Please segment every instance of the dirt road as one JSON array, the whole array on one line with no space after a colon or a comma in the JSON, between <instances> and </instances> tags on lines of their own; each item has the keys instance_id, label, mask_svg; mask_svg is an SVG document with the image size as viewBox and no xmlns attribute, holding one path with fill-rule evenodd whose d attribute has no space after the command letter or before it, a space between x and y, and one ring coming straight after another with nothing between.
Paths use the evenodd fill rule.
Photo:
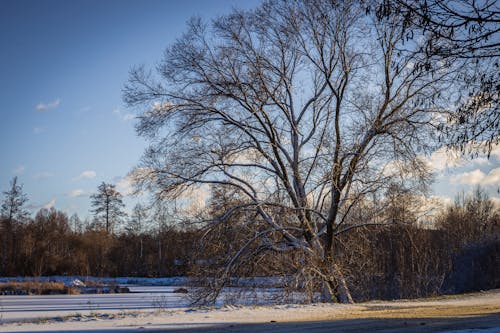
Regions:
<instances>
[{"instance_id":1,"label":"dirt road","mask_svg":"<svg viewBox=\"0 0 500 333\"><path fill-rule=\"evenodd\" d=\"M439 306L405 307L388 309L384 307L375 306L367 306L366 309L351 311L341 314L337 314L333 317L320 320L296 322L273 322L257 324L232 324L209 328L180 329L174 331L187 333L196 332L211 333L215 332L240 333L263 332L313 332L317 333L336 332L382 332L386 333L393 332L408 332L412 333L429 332L446 332L450 331L471 332L500 332L500 304L493 306Z\"/></svg>"}]
</instances>

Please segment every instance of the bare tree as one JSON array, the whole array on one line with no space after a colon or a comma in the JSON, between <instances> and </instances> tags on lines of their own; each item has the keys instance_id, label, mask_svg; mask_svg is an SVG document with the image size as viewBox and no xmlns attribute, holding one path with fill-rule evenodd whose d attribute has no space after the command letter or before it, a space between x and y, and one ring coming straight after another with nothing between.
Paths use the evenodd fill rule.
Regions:
<instances>
[{"instance_id":1,"label":"bare tree","mask_svg":"<svg viewBox=\"0 0 500 333\"><path fill-rule=\"evenodd\" d=\"M471 1L467 0L382 0L377 7L377 14L380 19L392 19L393 15L404 16L403 25L409 29L404 36L405 41L419 39L422 34L429 36L421 52L426 56L422 59L437 58L456 63L462 70L458 81L456 98L452 100L457 110L449 120L449 124L442 127L442 138L449 146L473 155L482 150L489 155L493 145L500 144L500 114L498 104L500 81L499 66L498 59L500 55L500 7L498 1L494 0Z\"/></svg>"},{"instance_id":2,"label":"bare tree","mask_svg":"<svg viewBox=\"0 0 500 333\"><path fill-rule=\"evenodd\" d=\"M102 220L104 223L106 232L111 232L115 224L119 222L127 214L123 211L124 205L121 193L115 189L115 185L102 182L98 187L98 192L91 195L91 204L93 208L92 212L97 220Z\"/></svg>"},{"instance_id":3,"label":"bare tree","mask_svg":"<svg viewBox=\"0 0 500 333\"><path fill-rule=\"evenodd\" d=\"M146 229L148 222L148 215L147 208L138 202L133 209L126 228L127 231L133 234L138 235L142 234Z\"/></svg>"},{"instance_id":4,"label":"bare tree","mask_svg":"<svg viewBox=\"0 0 500 333\"><path fill-rule=\"evenodd\" d=\"M237 11L217 19L209 26L198 19L190 20L188 31L167 49L156 75L142 67L132 69L129 82L124 89L124 98L128 105L144 108L137 128L138 134L150 139L151 145L144 155L137 184L155 193L158 199L176 199L186 190L209 184L228 188L238 200L208 225L214 227L238 214L245 239L220 270L219 278L213 281L212 301L225 283L245 265L264 253L293 254L299 263L294 275L299 284L320 287L325 300L352 302L348 281L338 258L342 255L336 242L339 236L358 227L386 223L382 208L373 205L368 218L354 225L346 222L354 207L364 205L395 181L419 184L424 188L427 183L425 163L417 157L433 143L431 135L443 109L440 103L454 70L445 62L431 64L442 71L429 72L425 67L413 68L420 60L420 44L401 52L403 18L381 21L365 15L365 8L354 1L298 1L269 1L252 11Z\"/></svg>"}]
</instances>

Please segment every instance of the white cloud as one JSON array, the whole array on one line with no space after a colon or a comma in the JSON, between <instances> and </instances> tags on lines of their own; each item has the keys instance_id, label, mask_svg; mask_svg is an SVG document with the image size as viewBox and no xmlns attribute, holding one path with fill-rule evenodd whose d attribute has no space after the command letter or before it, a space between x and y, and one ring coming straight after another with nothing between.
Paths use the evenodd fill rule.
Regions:
<instances>
[{"instance_id":1,"label":"white cloud","mask_svg":"<svg viewBox=\"0 0 500 333\"><path fill-rule=\"evenodd\" d=\"M35 180L44 180L50 178L54 176L54 174L50 172L40 172L34 175L34 177Z\"/></svg>"},{"instance_id":2,"label":"white cloud","mask_svg":"<svg viewBox=\"0 0 500 333\"><path fill-rule=\"evenodd\" d=\"M438 203L438 205L444 206L448 206L454 203L453 199L447 196L432 195L431 197L430 195L430 200L433 200Z\"/></svg>"},{"instance_id":3,"label":"white cloud","mask_svg":"<svg viewBox=\"0 0 500 333\"><path fill-rule=\"evenodd\" d=\"M430 157L427 160L428 165L432 170L437 171L441 171L449 167L454 167L458 166L462 162L459 154L451 151L447 151L446 148L442 147L432 153Z\"/></svg>"},{"instance_id":4,"label":"white cloud","mask_svg":"<svg viewBox=\"0 0 500 333\"><path fill-rule=\"evenodd\" d=\"M76 189L71 191L68 193L68 196L73 197L80 197L86 195L86 192L84 190L80 189Z\"/></svg>"},{"instance_id":5,"label":"white cloud","mask_svg":"<svg viewBox=\"0 0 500 333\"><path fill-rule=\"evenodd\" d=\"M203 210L206 206L208 200L210 196L210 191L208 185L200 185L202 186L193 187L183 192L179 198L182 202L179 208L186 214L191 215L195 215Z\"/></svg>"},{"instance_id":6,"label":"white cloud","mask_svg":"<svg viewBox=\"0 0 500 333\"><path fill-rule=\"evenodd\" d=\"M127 122L135 119L135 115L131 113L126 113L122 112L120 109L115 109L111 112L114 114L119 117L122 121Z\"/></svg>"},{"instance_id":7,"label":"white cloud","mask_svg":"<svg viewBox=\"0 0 500 333\"><path fill-rule=\"evenodd\" d=\"M498 168L492 169L485 178L482 183L482 185L489 185L496 186L500 186L500 167Z\"/></svg>"},{"instance_id":8,"label":"white cloud","mask_svg":"<svg viewBox=\"0 0 500 333\"><path fill-rule=\"evenodd\" d=\"M480 170L479 169L475 169L475 170L469 172L465 172L451 177L451 182L454 183L469 185L476 185L481 183L486 176L486 174Z\"/></svg>"},{"instance_id":9,"label":"white cloud","mask_svg":"<svg viewBox=\"0 0 500 333\"><path fill-rule=\"evenodd\" d=\"M154 172L150 168L138 167L130 171L126 176L121 178L117 177L112 180L116 183L117 189L121 194L125 196L133 195L141 195L145 193L141 190L136 190L134 184L144 177L153 177Z\"/></svg>"},{"instance_id":10,"label":"white cloud","mask_svg":"<svg viewBox=\"0 0 500 333\"><path fill-rule=\"evenodd\" d=\"M433 152L429 157L425 156L421 156L422 160L426 161L428 166L434 171L437 172L442 171L448 168L464 167L466 166L470 167L474 165L489 165L492 158L500 159L500 145L498 145L493 147L490 159L488 159L485 153L481 153L478 157L472 158L472 159L458 151L445 149L447 147L442 147Z\"/></svg>"},{"instance_id":11,"label":"white cloud","mask_svg":"<svg viewBox=\"0 0 500 333\"><path fill-rule=\"evenodd\" d=\"M500 161L500 144L499 144L492 146L492 152L491 150L490 156L495 158Z\"/></svg>"},{"instance_id":12,"label":"white cloud","mask_svg":"<svg viewBox=\"0 0 500 333\"><path fill-rule=\"evenodd\" d=\"M24 165L20 165L18 166L13 170L14 174L18 175L22 175L25 172L26 168Z\"/></svg>"},{"instance_id":13,"label":"white cloud","mask_svg":"<svg viewBox=\"0 0 500 333\"><path fill-rule=\"evenodd\" d=\"M74 180L87 179L95 178L96 176L96 172L92 170L88 170L84 171L78 176L74 178Z\"/></svg>"},{"instance_id":14,"label":"white cloud","mask_svg":"<svg viewBox=\"0 0 500 333\"><path fill-rule=\"evenodd\" d=\"M469 172L465 172L454 176L451 178L451 182L460 184L469 185L497 186L500 186L500 167L492 170L487 174L478 169Z\"/></svg>"},{"instance_id":15,"label":"white cloud","mask_svg":"<svg viewBox=\"0 0 500 333\"><path fill-rule=\"evenodd\" d=\"M132 176L128 175L122 178L116 183L117 189L123 196L127 196L132 195L134 191L133 185L133 181Z\"/></svg>"},{"instance_id":16,"label":"white cloud","mask_svg":"<svg viewBox=\"0 0 500 333\"><path fill-rule=\"evenodd\" d=\"M47 209L53 208L55 206L56 200L57 199L53 199L51 200L42 206L42 208Z\"/></svg>"},{"instance_id":17,"label":"white cloud","mask_svg":"<svg viewBox=\"0 0 500 333\"><path fill-rule=\"evenodd\" d=\"M59 98L49 103L44 103L40 102L40 103L35 106L37 107L35 107L38 112L45 112L56 108L59 107L60 103L61 102Z\"/></svg>"},{"instance_id":18,"label":"white cloud","mask_svg":"<svg viewBox=\"0 0 500 333\"><path fill-rule=\"evenodd\" d=\"M478 157L468 161L468 163L476 165L486 165L490 164L490 162L488 158L486 157Z\"/></svg>"},{"instance_id":19,"label":"white cloud","mask_svg":"<svg viewBox=\"0 0 500 333\"><path fill-rule=\"evenodd\" d=\"M414 202L418 205L414 209L422 215L429 214L427 213L433 214L445 208L453 203L453 201L450 197L437 195L433 195L429 196L420 196L420 202Z\"/></svg>"}]
</instances>

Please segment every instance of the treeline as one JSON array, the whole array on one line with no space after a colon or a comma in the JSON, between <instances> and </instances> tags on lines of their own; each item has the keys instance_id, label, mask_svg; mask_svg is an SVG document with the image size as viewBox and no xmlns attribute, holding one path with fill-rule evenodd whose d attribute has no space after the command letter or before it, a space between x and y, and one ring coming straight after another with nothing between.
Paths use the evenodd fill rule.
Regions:
<instances>
[{"instance_id":1,"label":"treeline","mask_svg":"<svg viewBox=\"0 0 500 333\"><path fill-rule=\"evenodd\" d=\"M165 223L166 216L147 217L145 209L137 206L123 228L118 232L110 232L104 224L97 221L83 222L75 216L70 216L53 208L39 210L32 219L23 208L27 200L15 178L10 191L4 192L0 229L0 276L88 275L93 276L134 276L149 277L172 276L217 276L250 236L238 220L244 218L236 214L208 231L203 225ZM471 195L458 197L455 203L432 217L424 226L415 212L408 210L408 204L402 197L386 208L388 224L356 228L340 237L334 248L339 258L339 266L343 270L355 300L407 298L442 294L467 292L500 287L500 212L482 190L478 189ZM299 276L302 268L301 255L265 251L257 260L240 265L237 276L283 276L288 283L287 289L310 292L311 298L322 287L306 280L287 280L286 276ZM206 208L208 216L216 217L234 202L219 193L215 193ZM146 220L155 223L155 228L143 228ZM360 222L352 220L353 225Z\"/></svg>"},{"instance_id":2,"label":"treeline","mask_svg":"<svg viewBox=\"0 0 500 333\"><path fill-rule=\"evenodd\" d=\"M472 196L464 197L435 217L433 228L422 228L414 221L407 223L400 223L375 230L359 230L346 236L343 240L340 251L345 253L343 266L347 268L353 294L358 300L413 298L444 294L452 294L491 289L500 287L500 212L484 194L478 190Z\"/></svg>"},{"instance_id":3,"label":"treeline","mask_svg":"<svg viewBox=\"0 0 500 333\"><path fill-rule=\"evenodd\" d=\"M70 225L68 215L51 207L51 209L40 209L33 219L27 219L23 222L2 218L0 226L0 241L1 245L0 260L0 276L86 275L95 276L177 276L186 274L192 246L195 236L195 232L167 226L152 233L136 233L132 231L125 231L115 235L91 224L76 231Z\"/></svg>"},{"instance_id":4,"label":"treeline","mask_svg":"<svg viewBox=\"0 0 500 333\"><path fill-rule=\"evenodd\" d=\"M94 216L92 220L82 221L76 214L70 217L65 213L52 208L48 209L40 209L32 218L27 209L28 198L15 176L8 190L4 192L0 213L0 276L90 275L95 276L171 276L186 275L188 271L188 263L192 261L192 248L198 233L189 228L176 226L165 220L169 218L164 213L155 215L155 226L151 226L152 221L147 214L147 209L139 204L135 206L130 217L126 217L121 200L121 194L116 191L114 185L103 183L98 187L98 193L91 196Z\"/></svg>"}]
</instances>

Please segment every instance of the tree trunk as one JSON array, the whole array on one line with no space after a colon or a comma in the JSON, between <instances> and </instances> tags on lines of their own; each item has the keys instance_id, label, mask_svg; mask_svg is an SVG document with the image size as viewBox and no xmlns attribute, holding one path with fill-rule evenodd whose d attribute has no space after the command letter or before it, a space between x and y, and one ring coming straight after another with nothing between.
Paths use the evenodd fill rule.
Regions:
<instances>
[{"instance_id":1,"label":"tree trunk","mask_svg":"<svg viewBox=\"0 0 500 333\"><path fill-rule=\"evenodd\" d=\"M354 303L350 291L343 273L341 271L337 265L338 264L334 264L335 276L336 281L338 285L339 301L342 303L347 303L351 304Z\"/></svg>"},{"instance_id":2,"label":"tree trunk","mask_svg":"<svg viewBox=\"0 0 500 333\"><path fill-rule=\"evenodd\" d=\"M161 277L162 275L162 259L161 242L161 234L159 234L158 237L158 277Z\"/></svg>"},{"instance_id":3,"label":"tree trunk","mask_svg":"<svg viewBox=\"0 0 500 333\"><path fill-rule=\"evenodd\" d=\"M333 268L333 273L326 275L330 278L323 281L323 288L321 297L323 302L332 302L337 303L353 304L354 302L345 278L344 275L340 269L337 264L332 264Z\"/></svg>"}]
</instances>

